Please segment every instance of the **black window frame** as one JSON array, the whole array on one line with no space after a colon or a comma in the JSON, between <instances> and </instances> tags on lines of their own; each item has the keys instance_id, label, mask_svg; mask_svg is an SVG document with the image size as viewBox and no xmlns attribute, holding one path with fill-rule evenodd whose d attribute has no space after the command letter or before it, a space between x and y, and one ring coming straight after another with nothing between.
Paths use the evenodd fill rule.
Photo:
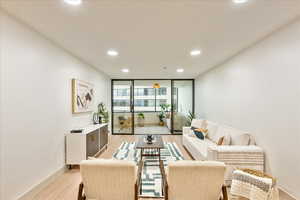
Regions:
<instances>
[{"instance_id":1,"label":"black window frame","mask_svg":"<svg viewBox=\"0 0 300 200\"><path fill-rule=\"evenodd\" d=\"M174 81L192 81L192 112L194 115L195 111L195 79L111 79L111 121L112 125L111 127L111 131L113 135L135 135L134 130L134 115L135 113L144 112L157 112L155 111L134 111L134 106L133 106L135 98L135 93L134 82L137 81L144 81L149 80L154 81L158 81L162 80L171 81L171 131L170 129L171 135L182 135L182 132L177 132L177 130L174 130L173 123L175 122L173 121L174 115L174 102L173 93L176 93L178 99L178 91L174 92L173 90L174 86ZM114 81L130 81L131 83L131 91L130 96L132 104L130 105L130 109L129 113L131 113L132 119L132 132L130 133L115 133L114 130L113 122L114 118L114 113L118 113L120 112L113 111L113 96L114 98L113 91ZM157 90L155 90L155 95L157 95ZM155 107L156 109L156 105L155 103ZM178 104L178 101L176 103ZM177 106L178 109L178 105L175 106Z\"/></svg>"}]
</instances>

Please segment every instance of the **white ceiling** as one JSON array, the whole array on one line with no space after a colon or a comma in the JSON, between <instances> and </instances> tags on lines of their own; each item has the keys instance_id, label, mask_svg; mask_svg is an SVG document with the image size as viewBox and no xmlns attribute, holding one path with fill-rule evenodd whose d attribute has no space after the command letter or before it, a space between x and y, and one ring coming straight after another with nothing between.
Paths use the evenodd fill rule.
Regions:
<instances>
[{"instance_id":1,"label":"white ceiling","mask_svg":"<svg viewBox=\"0 0 300 200\"><path fill-rule=\"evenodd\" d=\"M284 25L288 24L300 15L300 0L249 0L249 3L240 5L233 4L231 0L84 0L81 6L76 7L65 4L62 0L0 0L3 8L13 15L50 39L79 58L114 78L193 78L211 68L216 66ZM189 55L190 50L199 48L203 51L202 55L194 58ZM120 55L113 58L106 55L106 51L111 48L116 49ZM119 71L123 68L129 68L131 73L125 74ZM180 74L175 71L180 67L186 70Z\"/></svg>"}]
</instances>

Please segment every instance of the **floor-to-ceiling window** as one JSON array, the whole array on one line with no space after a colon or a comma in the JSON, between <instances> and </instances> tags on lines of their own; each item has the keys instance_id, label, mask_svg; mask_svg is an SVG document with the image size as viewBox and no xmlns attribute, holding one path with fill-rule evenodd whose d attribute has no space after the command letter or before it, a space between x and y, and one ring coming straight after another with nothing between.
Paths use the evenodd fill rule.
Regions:
<instances>
[{"instance_id":1,"label":"floor-to-ceiling window","mask_svg":"<svg viewBox=\"0 0 300 200\"><path fill-rule=\"evenodd\" d=\"M113 133L126 134L132 134L133 132L133 122L132 95L132 81L130 80L123 80L121 81L112 81L112 127Z\"/></svg>"},{"instance_id":2,"label":"floor-to-ceiling window","mask_svg":"<svg viewBox=\"0 0 300 200\"><path fill-rule=\"evenodd\" d=\"M193 106L194 98L194 80L112 80L112 128L113 134L172 134L181 133L183 126L187 125L188 119L188 115L193 112L194 104Z\"/></svg>"},{"instance_id":3,"label":"floor-to-ceiling window","mask_svg":"<svg viewBox=\"0 0 300 200\"><path fill-rule=\"evenodd\" d=\"M170 113L171 103L171 80L134 80L134 92L135 90L134 97L134 132L136 134L170 134L172 130L168 128L166 121L166 115ZM168 106L169 109L162 112L162 106Z\"/></svg>"},{"instance_id":4,"label":"floor-to-ceiling window","mask_svg":"<svg viewBox=\"0 0 300 200\"><path fill-rule=\"evenodd\" d=\"M174 80L172 83L173 91L172 95L173 95L172 112L173 132L176 133L181 133L182 131L182 127L185 126L189 125L190 119L194 113L194 102L193 98L194 94L194 82L189 80Z\"/></svg>"}]
</instances>

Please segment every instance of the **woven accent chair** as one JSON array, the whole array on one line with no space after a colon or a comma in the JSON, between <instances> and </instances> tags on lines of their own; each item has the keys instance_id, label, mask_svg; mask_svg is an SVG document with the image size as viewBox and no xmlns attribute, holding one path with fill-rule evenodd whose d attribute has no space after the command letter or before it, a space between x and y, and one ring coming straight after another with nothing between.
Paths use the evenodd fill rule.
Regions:
<instances>
[{"instance_id":1,"label":"woven accent chair","mask_svg":"<svg viewBox=\"0 0 300 200\"><path fill-rule=\"evenodd\" d=\"M115 160L109 160L99 159L97 160L90 160L82 161L80 165L80 170L82 179L82 183L79 184L78 200L93 200L97 199L122 200L138 200L138 196L140 188L141 178L141 171L143 163L140 161L138 168L135 162L131 161Z\"/></svg>"},{"instance_id":2,"label":"woven accent chair","mask_svg":"<svg viewBox=\"0 0 300 200\"><path fill-rule=\"evenodd\" d=\"M163 193L166 200L217 200L219 199L228 200L227 191L225 186L224 186L225 164L221 162L209 161L189 161L186 160L182 161L169 162L168 166L165 172L163 162L160 163L160 167L162 172L163 180Z\"/></svg>"}]
</instances>

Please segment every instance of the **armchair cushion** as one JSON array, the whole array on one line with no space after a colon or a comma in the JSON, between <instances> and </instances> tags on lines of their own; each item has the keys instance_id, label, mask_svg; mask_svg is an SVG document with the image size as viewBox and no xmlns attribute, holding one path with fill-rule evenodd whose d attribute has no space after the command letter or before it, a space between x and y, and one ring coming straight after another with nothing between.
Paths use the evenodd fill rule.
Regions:
<instances>
[{"instance_id":1,"label":"armchair cushion","mask_svg":"<svg viewBox=\"0 0 300 200\"><path fill-rule=\"evenodd\" d=\"M182 199L187 200L200 200L215 199L219 199L222 187L224 182L225 164L221 162L209 161L189 161L185 160L183 161L169 162L167 176L169 191L168 190L170 200Z\"/></svg>"},{"instance_id":2,"label":"armchair cushion","mask_svg":"<svg viewBox=\"0 0 300 200\"><path fill-rule=\"evenodd\" d=\"M137 179L137 173L138 169L134 161L106 160L102 159L100 160L90 160L82 161L80 165L80 170L84 187L84 191L87 199L99 199L122 200L135 199L135 186Z\"/></svg>"}]
</instances>

